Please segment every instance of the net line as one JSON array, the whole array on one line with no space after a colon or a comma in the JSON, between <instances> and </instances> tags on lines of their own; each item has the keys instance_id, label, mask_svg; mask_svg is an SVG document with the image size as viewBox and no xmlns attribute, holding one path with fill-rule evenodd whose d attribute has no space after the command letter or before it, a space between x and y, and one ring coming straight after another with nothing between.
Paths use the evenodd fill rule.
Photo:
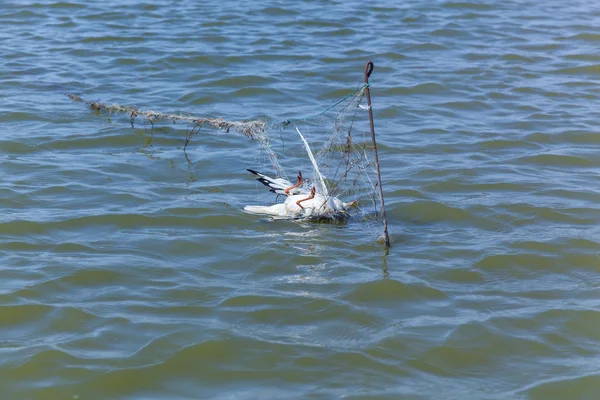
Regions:
<instances>
[{"instance_id":1,"label":"net line","mask_svg":"<svg viewBox=\"0 0 600 400\"><path fill-rule=\"evenodd\" d=\"M290 119L276 123L267 120L228 121L222 118L212 118L200 117L189 114L174 114L140 109L134 106L129 106L88 101L75 94L65 93L72 101L87 104L93 111L111 113L122 113L128 115L132 128L137 120L148 121L154 128L154 123L162 120L187 123L186 138L186 146L193 137L197 135L203 126L227 132L240 133L259 144L260 149L267 157L276 176L287 178L286 170L282 164L282 154L278 155L272 146L275 140L284 140L283 135L273 138L270 134L292 128L298 128L309 140L313 149L319 149L314 153L320 169L327 178L326 184L331 195L366 200L373 205L375 220L377 216L377 201L372 154L372 147L363 129L362 136L352 135L358 111L368 109L361 105L365 89L369 87L368 83L362 85L318 114L302 118ZM306 154L299 144L298 137L286 135L285 140L293 142L293 146L286 146L291 159L306 159ZM310 180L317 182L314 171ZM363 216L370 213L362 211Z\"/></svg>"}]
</instances>

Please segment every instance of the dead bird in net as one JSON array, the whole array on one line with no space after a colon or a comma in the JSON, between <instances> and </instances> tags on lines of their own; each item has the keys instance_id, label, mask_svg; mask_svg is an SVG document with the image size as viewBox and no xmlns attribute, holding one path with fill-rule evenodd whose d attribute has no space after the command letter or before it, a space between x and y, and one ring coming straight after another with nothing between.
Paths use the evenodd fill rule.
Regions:
<instances>
[{"instance_id":1,"label":"dead bird in net","mask_svg":"<svg viewBox=\"0 0 600 400\"><path fill-rule=\"evenodd\" d=\"M244 210L253 214L268 215L280 219L295 219L300 218L321 221L344 221L349 217L348 210L358 204L356 200L347 203L329 194L325 181L320 172L312 151L300 131L296 128L303 142L316 174L319 189L314 185L305 185L301 171L299 171L296 185L283 178L272 178L253 170L247 170L258 176L257 180L265 185L274 193L287 196L284 202L269 206L245 206Z\"/></svg>"},{"instance_id":2,"label":"dead bird in net","mask_svg":"<svg viewBox=\"0 0 600 400\"><path fill-rule=\"evenodd\" d=\"M348 210L357 204L356 200L347 203L327 194L317 193L316 186L311 186L310 190L302 184L304 183L301 172L299 172L297 184L292 185L292 183L283 178L272 178L253 170L248 170L252 173L258 176L257 180L270 188L270 191L279 195L283 195L287 196L284 202L269 206L245 206L244 210L253 214L267 215L279 219L297 219L299 218L318 221L343 221L349 218Z\"/></svg>"}]
</instances>

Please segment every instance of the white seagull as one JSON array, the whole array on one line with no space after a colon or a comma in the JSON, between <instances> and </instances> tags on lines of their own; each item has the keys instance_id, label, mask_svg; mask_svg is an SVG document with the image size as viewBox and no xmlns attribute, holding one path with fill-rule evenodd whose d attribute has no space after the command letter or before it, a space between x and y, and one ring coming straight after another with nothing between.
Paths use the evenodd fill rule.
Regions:
<instances>
[{"instance_id":1,"label":"white seagull","mask_svg":"<svg viewBox=\"0 0 600 400\"><path fill-rule=\"evenodd\" d=\"M245 206L244 210L253 214L268 215L277 218L301 218L315 220L345 220L348 216L348 210L357 204L356 200L346 203L329 194L323 178L319 171L318 166L308 144L298 129L296 129L303 142L316 173L318 186L307 187L303 186L304 180L301 172L299 171L296 185L283 178L272 178L254 170L248 169L248 171L258 176L257 180L270 188L270 192L286 196L285 202L269 206Z\"/></svg>"}]
</instances>

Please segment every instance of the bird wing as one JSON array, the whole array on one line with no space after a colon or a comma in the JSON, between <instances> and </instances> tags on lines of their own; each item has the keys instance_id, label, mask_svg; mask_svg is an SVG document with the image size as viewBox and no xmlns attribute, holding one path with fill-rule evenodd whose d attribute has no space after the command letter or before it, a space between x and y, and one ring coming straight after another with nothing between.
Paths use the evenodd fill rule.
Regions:
<instances>
[{"instance_id":1,"label":"bird wing","mask_svg":"<svg viewBox=\"0 0 600 400\"><path fill-rule=\"evenodd\" d=\"M319 170L318 165L316 161L308 143L302 134L296 126L296 130L300 137L304 145L310 160L316 173L319 185L320 185L320 190L324 196L328 196L328 191L326 186L325 181Z\"/></svg>"},{"instance_id":2,"label":"bird wing","mask_svg":"<svg viewBox=\"0 0 600 400\"><path fill-rule=\"evenodd\" d=\"M258 176L257 180L267 187L269 187L271 192L282 195L287 195L284 190L294 185L286 179L282 178L272 178L261 173L251 169L247 169L248 171L257 176ZM290 191L291 194L299 194L308 193L307 189L301 188L295 188Z\"/></svg>"}]
</instances>

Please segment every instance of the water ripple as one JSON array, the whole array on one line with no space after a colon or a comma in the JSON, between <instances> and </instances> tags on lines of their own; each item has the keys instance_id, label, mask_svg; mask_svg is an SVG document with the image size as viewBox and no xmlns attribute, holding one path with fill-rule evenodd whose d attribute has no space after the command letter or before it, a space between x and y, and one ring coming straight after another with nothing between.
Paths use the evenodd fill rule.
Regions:
<instances>
[{"instance_id":1,"label":"water ripple","mask_svg":"<svg viewBox=\"0 0 600 400\"><path fill-rule=\"evenodd\" d=\"M520 0L510 3L464 1L363 2L269 2L252 4L219 2L85 3L75 0L0 4L1 121L0 166L2 173L0 232L1 275L0 310L4 336L0 342L0 385L6 398L226 399L285 398L437 398L442 391L449 398L595 398L598 391L600 223L598 183L600 136L597 131L600 64L597 25L600 9L595 3ZM233 120L261 118L274 122L316 114L362 85L364 63L370 58L376 63L370 84L393 249L386 255L377 239L382 232L369 198L363 200L361 215L344 224L309 224L297 221L274 221L242 213L243 205L275 202L244 170L269 166L266 156L246 137L203 129L182 152L187 125L163 122L154 126L137 118L132 128L128 116L100 114L63 96L70 91L88 99ZM271 135L271 145L292 170L309 167L293 153L289 129ZM365 112L358 110L352 138L368 142L370 132ZM321 121L308 129L314 134L324 127Z\"/></svg>"}]
</instances>

